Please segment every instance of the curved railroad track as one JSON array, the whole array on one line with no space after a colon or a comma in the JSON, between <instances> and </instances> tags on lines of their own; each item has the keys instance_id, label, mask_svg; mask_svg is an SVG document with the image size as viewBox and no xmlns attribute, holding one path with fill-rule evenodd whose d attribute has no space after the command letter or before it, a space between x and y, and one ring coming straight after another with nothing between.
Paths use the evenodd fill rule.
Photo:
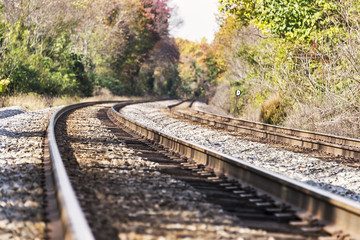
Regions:
<instances>
[{"instance_id":1,"label":"curved railroad track","mask_svg":"<svg viewBox=\"0 0 360 240\"><path fill-rule=\"evenodd\" d=\"M112 103L87 103L72 105L59 110L51 119L48 137L50 158L46 164L48 180L55 180L54 189L49 184L48 192L57 194L48 196L48 210L59 206L60 216L53 210L50 228L50 236L55 238L84 239L157 239L163 237L167 239L193 238L200 239L235 239L239 237L251 239L268 239L272 236L276 239L316 239L320 237L329 237L329 226L333 225L344 233L332 233L344 237L349 231L352 237L357 237L360 220L360 208L351 202L308 186L252 166L238 160L164 134L140 124L118 113L118 109L135 102L122 102L111 108Z\"/></svg>"}]
</instances>

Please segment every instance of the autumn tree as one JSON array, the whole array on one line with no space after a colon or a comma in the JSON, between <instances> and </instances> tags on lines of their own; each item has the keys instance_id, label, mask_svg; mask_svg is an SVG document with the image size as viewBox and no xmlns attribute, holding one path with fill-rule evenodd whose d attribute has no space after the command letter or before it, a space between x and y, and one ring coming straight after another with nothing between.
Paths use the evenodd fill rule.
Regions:
<instances>
[{"instance_id":1,"label":"autumn tree","mask_svg":"<svg viewBox=\"0 0 360 240\"><path fill-rule=\"evenodd\" d=\"M140 94L144 92L143 86L139 78L140 69L154 54L158 57L164 50L159 51L159 46L167 50L172 45L168 33L168 20L171 10L167 6L167 0L125 0L121 1L89 0L77 0L49 1L41 0L9 1L4 0L1 5L0 50L0 74L3 79L10 79L9 92L35 92L53 95L64 94L70 94L91 95L94 86L107 87L117 94Z\"/></svg>"},{"instance_id":2,"label":"autumn tree","mask_svg":"<svg viewBox=\"0 0 360 240\"><path fill-rule=\"evenodd\" d=\"M87 86L91 84L84 71L80 55L73 51L73 44L70 39L71 33L76 22L75 18L60 14L71 8L71 2L65 1L57 3L51 1L34 0L30 1L3 1L1 12L1 23L2 27L1 40L1 46L0 73L2 76L10 79L9 91L29 92L29 91L53 95L58 94L72 94L79 93L87 95L91 94L91 89L87 90ZM68 12L69 16L73 13Z\"/></svg>"},{"instance_id":3,"label":"autumn tree","mask_svg":"<svg viewBox=\"0 0 360 240\"><path fill-rule=\"evenodd\" d=\"M235 28L225 39L231 39L229 46L229 61L227 78L234 82L238 82L244 93L241 97L241 116L248 116L255 112L260 113L253 120L260 120L313 130L315 128L334 133L353 136L354 130L344 130L355 127L360 130L357 120L360 115L357 106L359 102L359 74L358 67L359 59L359 21L359 1L351 0L332 1L315 0L273 1L263 0L259 1L237 0L220 0L220 10L223 16L221 30L225 36L228 29ZM269 109L273 109L271 114L267 115ZM345 127L339 128L339 123Z\"/></svg>"},{"instance_id":4,"label":"autumn tree","mask_svg":"<svg viewBox=\"0 0 360 240\"><path fill-rule=\"evenodd\" d=\"M196 97L204 100L208 99L207 95L211 87L215 86L221 77L225 69L219 53L215 47L207 43L205 38L200 42L193 42L188 40L176 39L180 52L179 76L180 76L182 83L182 90L186 97Z\"/></svg>"}]
</instances>

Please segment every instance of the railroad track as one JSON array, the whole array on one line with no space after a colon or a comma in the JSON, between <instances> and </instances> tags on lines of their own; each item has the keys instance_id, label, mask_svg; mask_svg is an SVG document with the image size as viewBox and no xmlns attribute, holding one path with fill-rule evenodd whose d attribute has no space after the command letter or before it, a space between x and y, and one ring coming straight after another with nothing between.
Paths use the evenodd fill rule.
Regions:
<instances>
[{"instance_id":1,"label":"railroad track","mask_svg":"<svg viewBox=\"0 0 360 240\"><path fill-rule=\"evenodd\" d=\"M349 138L316 132L278 126L252 121L237 118L229 117L188 108L187 110L177 110L175 107L179 105L168 106L172 113L177 116L191 121L227 131L234 132L272 141L281 143L306 149L317 150L334 155L357 160L360 160L360 139Z\"/></svg>"},{"instance_id":2,"label":"railroad track","mask_svg":"<svg viewBox=\"0 0 360 240\"><path fill-rule=\"evenodd\" d=\"M263 239L271 237L278 239L316 239L320 237L331 237L335 239L337 234L343 237L349 232L352 237L357 237L359 227L360 209L349 201L324 192L316 193L318 190L251 166L240 161L180 140L139 124L117 112L120 108L134 102L123 102L111 108L109 103L72 105L58 111L53 117L50 123L48 140L50 145L48 168L47 176L55 182L55 188L49 192L56 192L56 196L49 196L49 210L59 205L60 215L53 214L50 236L55 238L84 239L139 239L144 238L155 239L161 237L169 239L194 238L211 239L233 239L237 237ZM347 230L330 236L328 224L336 225L336 229Z\"/></svg>"}]
</instances>

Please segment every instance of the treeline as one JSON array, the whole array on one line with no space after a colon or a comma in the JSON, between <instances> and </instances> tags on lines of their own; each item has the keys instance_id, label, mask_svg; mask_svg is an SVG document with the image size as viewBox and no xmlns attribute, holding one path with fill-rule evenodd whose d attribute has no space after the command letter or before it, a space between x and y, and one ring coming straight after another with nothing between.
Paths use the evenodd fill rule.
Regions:
<instances>
[{"instance_id":1,"label":"treeline","mask_svg":"<svg viewBox=\"0 0 360 240\"><path fill-rule=\"evenodd\" d=\"M140 95L193 97L204 100L245 118L270 123L355 137L360 136L360 0L294 0L290 1L274 0L219 0L219 18L220 28L210 45L205 40L196 43L180 39L172 39L169 35L169 19L173 11L168 6L168 0L20 0L14 1L2 0L0 11L0 95L4 93L33 92L49 95L67 95L90 96L95 87L105 87L119 95ZM239 97L235 96L235 90L242 91Z\"/></svg>"},{"instance_id":2,"label":"treeline","mask_svg":"<svg viewBox=\"0 0 360 240\"><path fill-rule=\"evenodd\" d=\"M0 93L34 92L49 95L70 95L91 96L94 87L107 87L115 94L138 95L176 95L181 82L177 72L177 65L179 54L175 43L169 36L169 19L171 11L167 5L167 0L124 0L120 1L96 0L64 0L60 1L46 0L24 0L12 1L2 0L0 14Z\"/></svg>"},{"instance_id":3,"label":"treeline","mask_svg":"<svg viewBox=\"0 0 360 240\"><path fill-rule=\"evenodd\" d=\"M360 137L360 70L360 0L294 0L290 1L274 0L219 0L221 19L221 26L211 47L220 53L215 54L224 62L224 72L215 80L217 91L207 99L216 105L224 99L228 99L227 105L221 102L229 111L248 119L283 125L356 137ZM238 89L243 93L237 98L234 93Z\"/></svg>"}]
</instances>

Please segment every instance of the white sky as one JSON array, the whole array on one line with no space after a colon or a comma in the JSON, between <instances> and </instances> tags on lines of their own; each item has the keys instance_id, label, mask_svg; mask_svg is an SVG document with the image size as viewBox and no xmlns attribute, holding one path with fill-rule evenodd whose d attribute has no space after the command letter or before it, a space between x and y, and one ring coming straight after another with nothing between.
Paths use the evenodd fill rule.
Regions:
<instances>
[{"instance_id":1,"label":"white sky","mask_svg":"<svg viewBox=\"0 0 360 240\"><path fill-rule=\"evenodd\" d=\"M213 42L214 34L218 29L216 21L217 5L218 0L170 0L170 5L172 8L175 4L178 8L178 15L177 17L182 19L184 23L180 27L171 29L170 34L175 37L179 37L193 41L200 41L204 37L208 40L208 44L209 43Z\"/></svg>"}]
</instances>

